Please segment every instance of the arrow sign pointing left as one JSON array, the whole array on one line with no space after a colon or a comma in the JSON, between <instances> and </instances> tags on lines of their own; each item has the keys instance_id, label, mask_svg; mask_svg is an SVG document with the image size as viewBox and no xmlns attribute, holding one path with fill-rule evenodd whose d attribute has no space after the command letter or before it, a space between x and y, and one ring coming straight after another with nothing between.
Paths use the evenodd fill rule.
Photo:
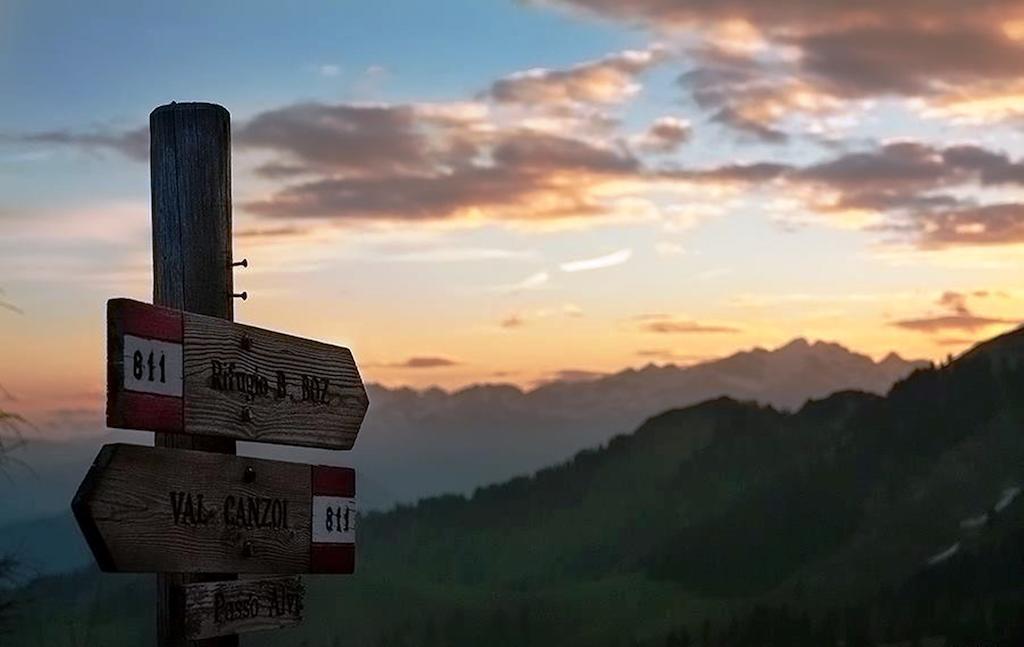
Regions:
<instances>
[{"instance_id":1,"label":"arrow sign pointing left","mask_svg":"<svg viewBox=\"0 0 1024 647\"><path fill-rule=\"evenodd\" d=\"M102 571L123 572L256 573L354 573L356 509L355 500L355 472L350 468L315 466L212 453L121 444L104 445L71 503L74 515Z\"/></svg>"}]
</instances>

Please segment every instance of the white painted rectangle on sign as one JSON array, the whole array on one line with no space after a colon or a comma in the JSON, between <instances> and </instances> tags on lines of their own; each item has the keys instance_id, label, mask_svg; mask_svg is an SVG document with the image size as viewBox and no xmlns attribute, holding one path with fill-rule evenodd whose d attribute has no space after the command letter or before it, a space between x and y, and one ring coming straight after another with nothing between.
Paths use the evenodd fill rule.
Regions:
<instances>
[{"instance_id":1,"label":"white painted rectangle on sign","mask_svg":"<svg viewBox=\"0 0 1024 647\"><path fill-rule=\"evenodd\" d=\"M356 510L356 502L355 498L313 495L312 500L311 539L313 543L336 543L355 544Z\"/></svg>"},{"instance_id":2,"label":"white painted rectangle on sign","mask_svg":"<svg viewBox=\"0 0 1024 647\"><path fill-rule=\"evenodd\" d=\"M124 389L132 391L178 397L182 397L183 379L183 349L182 344L142 338L131 335L124 335Z\"/></svg>"}]
</instances>

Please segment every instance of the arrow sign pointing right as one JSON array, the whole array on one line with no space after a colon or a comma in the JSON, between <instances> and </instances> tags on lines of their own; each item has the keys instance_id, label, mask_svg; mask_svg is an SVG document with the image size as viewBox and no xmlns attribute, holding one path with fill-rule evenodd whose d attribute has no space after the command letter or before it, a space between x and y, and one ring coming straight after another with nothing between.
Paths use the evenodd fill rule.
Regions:
<instances>
[{"instance_id":1,"label":"arrow sign pointing right","mask_svg":"<svg viewBox=\"0 0 1024 647\"><path fill-rule=\"evenodd\" d=\"M108 300L107 371L107 424L111 427L215 436L251 441L346 450L353 446L368 407L367 395L350 349L211 317L159 307L126 299Z\"/></svg>"},{"instance_id":2,"label":"arrow sign pointing right","mask_svg":"<svg viewBox=\"0 0 1024 647\"><path fill-rule=\"evenodd\" d=\"M356 508L355 503L355 471L349 468L315 466L212 453L121 444L104 445L71 503L74 515L101 569L108 572L271 573L354 573Z\"/></svg>"}]
</instances>

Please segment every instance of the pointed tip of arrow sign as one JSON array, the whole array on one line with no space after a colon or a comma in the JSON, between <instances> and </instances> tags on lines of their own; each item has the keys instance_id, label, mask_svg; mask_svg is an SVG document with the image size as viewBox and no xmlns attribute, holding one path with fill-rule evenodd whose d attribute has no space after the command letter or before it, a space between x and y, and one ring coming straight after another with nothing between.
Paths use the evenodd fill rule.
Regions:
<instances>
[{"instance_id":1,"label":"pointed tip of arrow sign","mask_svg":"<svg viewBox=\"0 0 1024 647\"><path fill-rule=\"evenodd\" d=\"M116 571L114 560L102 538L100 531L88 509L89 498L95 488L100 473L110 461L119 446L115 444L103 446L76 492L71 504L73 515L101 571L106 572Z\"/></svg>"}]
</instances>

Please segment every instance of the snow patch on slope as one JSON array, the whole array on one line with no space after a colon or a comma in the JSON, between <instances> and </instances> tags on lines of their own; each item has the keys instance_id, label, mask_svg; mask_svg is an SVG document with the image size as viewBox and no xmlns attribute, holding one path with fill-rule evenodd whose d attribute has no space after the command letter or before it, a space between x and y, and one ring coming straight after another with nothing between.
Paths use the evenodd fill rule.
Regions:
<instances>
[{"instance_id":1,"label":"snow patch on slope","mask_svg":"<svg viewBox=\"0 0 1024 647\"><path fill-rule=\"evenodd\" d=\"M936 565L954 556L960 550L960 542L958 541L946 549L934 555L927 561L928 565Z\"/></svg>"},{"instance_id":2,"label":"snow patch on slope","mask_svg":"<svg viewBox=\"0 0 1024 647\"><path fill-rule=\"evenodd\" d=\"M1002 511L1012 503L1022 492L1022 488L1018 486L1012 486L1004 489L1001 497L994 507L994 511L998 513Z\"/></svg>"}]
</instances>

